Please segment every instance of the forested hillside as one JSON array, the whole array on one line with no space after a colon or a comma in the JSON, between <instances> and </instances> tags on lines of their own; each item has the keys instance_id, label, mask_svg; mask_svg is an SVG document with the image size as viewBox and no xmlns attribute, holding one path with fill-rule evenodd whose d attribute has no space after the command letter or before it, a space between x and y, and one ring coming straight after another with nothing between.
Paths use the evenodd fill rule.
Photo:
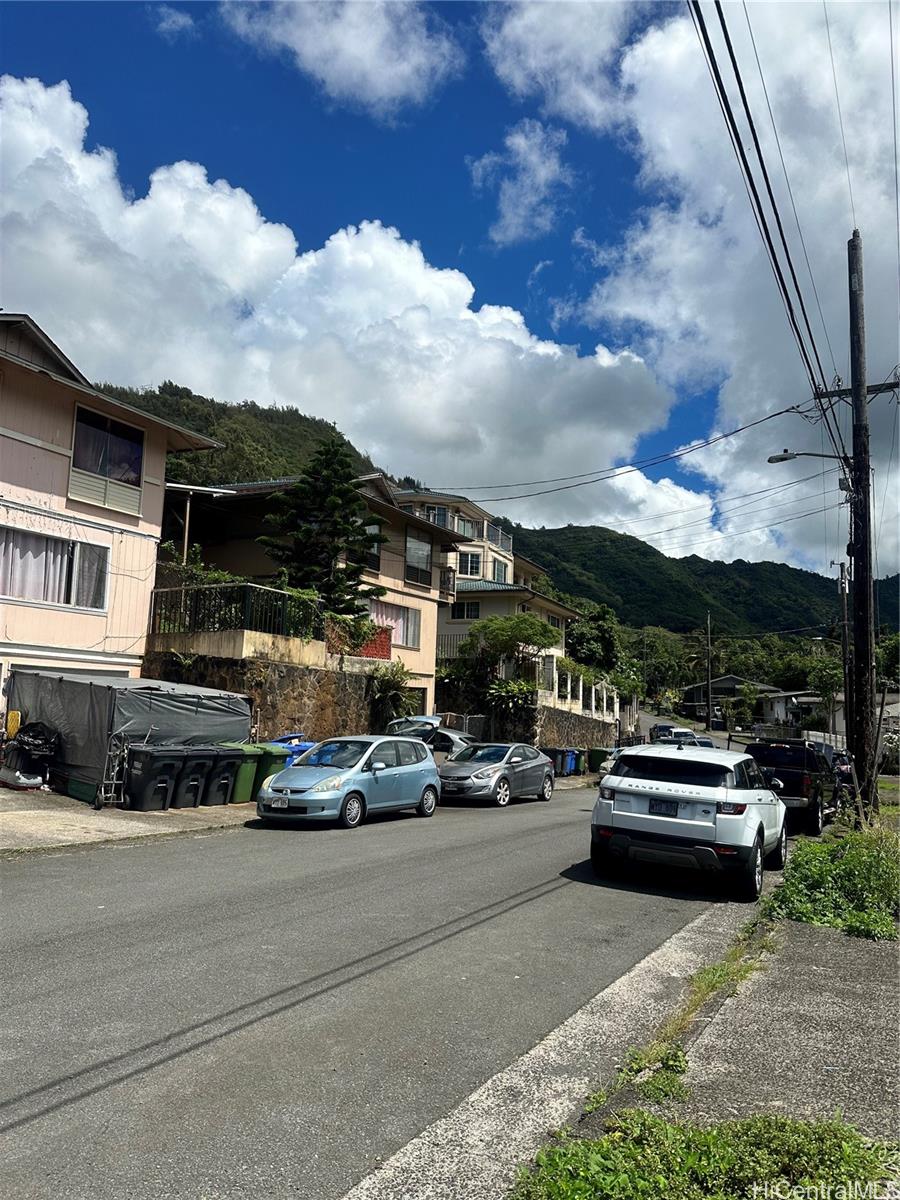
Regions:
<instances>
[{"instance_id":1,"label":"forested hillside","mask_svg":"<svg viewBox=\"0 0 900 1200\"><path fill-rule=\"evenodd\" d=\"M610 605L622 623L635 627L658 626L681 632L703 627L708 611L719 632L762 632L835 622L839 608L835 580L778 563L714 562L694 556L681 559L670 558L639 539L597 526L568 526L558 529L530 529L500 520L514 535L517 550L544 565L560 591ZM333 424L290 407L264 407L249 401L235 405L204 397L166 380L155 392L100 383L100 390L161 417L223 441L223 450L170 456L167 468L168 479L202 485L294 476L302 470L320 441L335 430ZM879 622L895 630L899 622L897 575L878 583ZM374 470L371 460L347 442L359 473Z\"/></svg>"}]
</instances>

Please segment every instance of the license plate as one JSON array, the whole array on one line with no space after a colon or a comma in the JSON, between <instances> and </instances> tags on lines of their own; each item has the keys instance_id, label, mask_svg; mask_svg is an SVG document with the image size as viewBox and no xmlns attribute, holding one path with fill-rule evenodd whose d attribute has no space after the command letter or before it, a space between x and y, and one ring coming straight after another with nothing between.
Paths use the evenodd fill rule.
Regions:
<instances>
[{"instance_id":1,"label":"license plate","mask_svg":"<svg viewBox=\"0 0 900 1200\"><path fill-rule=\"evenodd\" d=\"M271 799L269 803L269 807L274 808L280 808L284 809L288 808L288 797L284 796L276 796Z\"/></svg>"},{"instance_id":2,"label":"license plate","mask_svg":"<svg viewBox=\"0 0 900 1200\"><path fill-rule=\"evenodd\" d=\"M443 782L442 787L447 790L458 790L462 785L456 782L448 782Z\"/></svg>"},{"instance_id":3,"label":"license plate","mask_svg":"<svg viewBox=\"0 0 900 1200\"><path fill-rule=\"evenodd\" d=\"M649 813L655 815L660 815L670 817L677 817L678 811L678 804L676 801L649 799Z\"/></svg>"}]
</instances>

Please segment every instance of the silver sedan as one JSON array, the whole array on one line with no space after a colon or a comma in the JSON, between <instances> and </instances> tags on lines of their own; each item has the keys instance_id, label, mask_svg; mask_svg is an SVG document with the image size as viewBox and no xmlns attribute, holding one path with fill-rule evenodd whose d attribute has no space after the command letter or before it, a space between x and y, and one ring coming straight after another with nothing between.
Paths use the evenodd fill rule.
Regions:
<instances>
[{"instance_id":1,"label":"silver sedan","mask_svg":"<svg viewBox=\"0 0 900 1200\"><path fill-rule=\"evenodd\" d=\"M506 807L512 798L523 796L540 798L548 801L552 798L554 783L553 764L547 756L530 746L518 743L474 743L455 752L439 767L442 798L460 797L489 799L499 807Z\"/></svg>"}]
</instances>

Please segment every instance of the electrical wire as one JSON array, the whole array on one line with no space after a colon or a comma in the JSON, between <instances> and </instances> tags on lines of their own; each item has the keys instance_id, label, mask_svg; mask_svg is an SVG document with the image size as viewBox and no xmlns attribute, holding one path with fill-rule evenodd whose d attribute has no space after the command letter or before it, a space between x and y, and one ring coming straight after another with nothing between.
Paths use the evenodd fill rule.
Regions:
<instances>
[{"instance_id":1,"label":"electrical wire","mask_svg":"<svg viewBox=\"0 0 900 1200\"><path fill-rule=\"evenodd\" d=\"M846 169L850 205L853 228L857 228L849 162L840 101L838 84L826 0L822 0L827 37L828 47L831 64L837 110Z\"/></svg>"},{"instance_id":2,"label":"electrical wire","mask_svg":"<svg viewBox=\"0 0 900 1200\"><path fill-rule=\"evenodd\" d=\"M895 217L897 248L898 288L898 326L900 326L900 163L898 159L897 107L895 69L896 56L894 51L893 8L892 0L888 0L889 28L889 45L891 69L891 87L894 163L895 201Z\"/></svg>"},{"instance_id":3,"label":"electrical wire","mask_svg":"<svg viewBox=\"0 0 900 1200\"><path fill-rule=\"evenodd\" d=\"M719 512L713 515L729 517L736 511L747 509L743 516L748 516L757 513L766 512L782 507L819 498L819 493L815 492L774 504L767 502L764 506L757 508L752 507L754 501L748 501L744 504L736 505L725 512ZM696 525L706 525L708 518L703 518L694 521L684 522L665 528L639 534L643 540L677 530L686 529ZM833 489L830 495L841 495L839 489ZM628 530L616 528L620 532L628 533ZM721 532L719 529L713 532Z\"/></svg>"},{"instance_id":4,"label":"electrical wire","mask_svg":"<svg viewBox=\"0 0 900 1200\"><path fill-rule=\"evenodd\" d=\"M567 488L555 488L512 496L487 497L492 503L504 500L528 498L600 482L637 470L675 460L720 442L782 415L801 412L808 402L803 405L794 405L763 416L753 421L729 431L675 450L613 467L566 476L528 481L521 481L487 485L462 484L448 485L428 489L429 493L437 496L444 495L463 489L468 493L498 490L509 487L528 487L571 480L584 481L569 484Z\"/></svg>"},{"instance_id":5,"label":"electrical wire","mask_svg":"<svg viewBox=\"0 0 900 1200\"><path fill-rule=\"evenodd\" d=\"M781 142L771 103L751 22L747 0L742 0L744 13L753 50L780 160L798 234L830 357L835 376L839 375L828 331L797 208Z\"/></svg>"},{"instance_id":6,"label":"electrical wire","mask_svg":"<svg viewBox=\"0 0 900 1200\"><path fill-rule=\"evenodd\" d=\"M821 511L818 507L799 514L761 525L729 532L717 531L715 535L699 542L689 541L683 545L689 548L695 546L704 546L720 540L728 540L761 530L777 527L784 524L810 516L817 516ZM679 543L668 543L666 547L666 555L672 548L685 548ZM844 506L840 503L830 507L831 512Z\"/></svg>"},{"instance_id":7,"label":"electrical wire","mask_svg":"<svg viewBox=\"0 0 900 1200\"><path fill-rule=\"evenodd\" d=\"M817 393L818 387L815 370L803 338L764 212L762 203L718 64L699 0L687 0L705 53L714 84L743 176L751 194L751 203L760 233L763 239L789 321L813 394Z\"/></svg>"}]
</instances>

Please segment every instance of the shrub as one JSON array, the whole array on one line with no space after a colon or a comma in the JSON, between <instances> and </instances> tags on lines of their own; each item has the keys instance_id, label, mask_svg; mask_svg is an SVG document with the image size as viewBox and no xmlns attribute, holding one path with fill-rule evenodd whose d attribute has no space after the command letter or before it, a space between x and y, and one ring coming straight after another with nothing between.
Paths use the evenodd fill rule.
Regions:
<instances>
[{"instance_id":1,"label":"shrub","mask_svg":"<svg viewBox=\"0 0 900 1200\"><path fill-rule=\"evenodd\" d=\"M783 881L766 903L766 911L772 916L842 929L857 936L879 939L898 938L897 919L900 913L900 839L896 832L880 827L872 827L837 838L818 841L801 839L788 860Z\"/></svg>"}]
</instances>

